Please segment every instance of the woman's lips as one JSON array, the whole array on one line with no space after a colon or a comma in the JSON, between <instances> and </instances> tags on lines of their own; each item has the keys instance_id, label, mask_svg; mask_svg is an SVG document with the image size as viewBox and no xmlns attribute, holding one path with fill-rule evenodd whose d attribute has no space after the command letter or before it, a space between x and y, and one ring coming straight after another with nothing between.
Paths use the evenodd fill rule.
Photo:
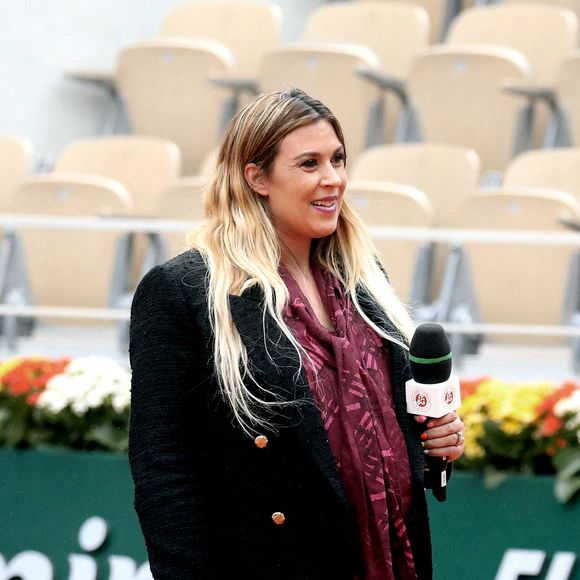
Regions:
<instances>
[{"instance_id":1,"label":"woman's lips","mask_svg":"<svg viewBox=\"0 0 580 580\"><path fill-rule=\"evenodd\" d=\"M320 211L327 213L331 213L335 211L337 207L337 198L327 199L317 200L311 203L312 207Z\"/></svg>"}]
</instances>

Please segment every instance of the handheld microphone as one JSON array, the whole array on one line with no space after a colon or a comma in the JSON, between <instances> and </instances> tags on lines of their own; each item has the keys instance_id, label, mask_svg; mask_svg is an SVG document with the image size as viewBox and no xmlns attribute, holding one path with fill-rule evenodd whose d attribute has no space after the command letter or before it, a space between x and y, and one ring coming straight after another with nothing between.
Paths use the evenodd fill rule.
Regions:
<instances>
[{"instance_id":1,"label":"handheld microphone","mask_svg":"<svg viewBox=\"0 0 580 580\"><path fill-rule=\"evenodd\" d=\"M436 323L425 323L418 326L410 343L409 356L410 367L413 378L406 383L406 391L407 411L412 414L423 415L433 418L438 418L458 408L461 404L459 382L457 377L451 375L452 365L452 356L450 344L446 332L442 326ZM431 480L433 495L440 501L445 501L446 497L447 469L448 462L446 457L436 457L426 456L426 477Z\"/></svg>"}]
</instances>

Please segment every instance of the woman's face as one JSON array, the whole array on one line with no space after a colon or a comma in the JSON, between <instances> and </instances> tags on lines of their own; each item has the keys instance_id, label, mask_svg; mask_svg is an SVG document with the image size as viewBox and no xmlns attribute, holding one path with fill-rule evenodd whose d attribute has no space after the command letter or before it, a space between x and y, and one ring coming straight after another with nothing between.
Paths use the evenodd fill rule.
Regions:
<instances>
[{"instance_id":1,"label":"woman's face","mask_svg":"<svg viewBox=\"0 0 580 580\"><path fill-rule=\"evenodd\" d=\"M335 231L337 224L347 180L345 168L345 151L331 124L324 119L291 131L281 142L270 173L266 175L253 164L246 166L246 177L254 191L268 199L274 222L282 241L291 249L300 250L310 246L312 239L325 237Z\"/></svg>"}]
</instances>

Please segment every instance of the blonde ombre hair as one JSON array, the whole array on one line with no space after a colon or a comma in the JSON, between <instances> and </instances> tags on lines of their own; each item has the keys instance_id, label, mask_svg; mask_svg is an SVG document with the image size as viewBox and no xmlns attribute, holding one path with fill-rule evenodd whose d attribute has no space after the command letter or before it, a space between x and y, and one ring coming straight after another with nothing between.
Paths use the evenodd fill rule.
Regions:
<instances>
[{"instance_id":1,"label":"blonde ombre hair","mask_svg":"<svg viewBox=\"0 0 580 580\"><path fill-rule=\"evenodd\" d=\"M268 200L251 189L244 176L244 169L249 162L258 165L266 175L270 174L282 139L295 129L322 120L329 121L340 141L345 146L342 130L338 121L326 106L297 89L280 92L269 92L258 96L231 120L219 152L217 168L205 194L204 202L206 221L190 234L190 245L201 252L208 267L208 305L214 337L214 355L215 373L223 396L229 404L238 423L249 434L258 427L276 429L269 419L273 407L297 403L277 400L264 400L272 393L256 382L250 371L247 353L230 313L229 294L240 295L251 286L258 286L264 294L264 322L269 314L299 354L305 354L284 321L283 313L289 300L288 290L279 273L281 246L270 212ZM375 248L361 220L344 200L335 233L316 242L314 250L317 260L340 280L360 314L381 336L405 347L413 326L405 307L397 297L377 261ZM384 311L398 331L396 336L388 335L366 316L359 303L357 292L363 288ZM264 397L254 394L247 386L247 380L253 381Z\"/></svg>"}]
</instances>

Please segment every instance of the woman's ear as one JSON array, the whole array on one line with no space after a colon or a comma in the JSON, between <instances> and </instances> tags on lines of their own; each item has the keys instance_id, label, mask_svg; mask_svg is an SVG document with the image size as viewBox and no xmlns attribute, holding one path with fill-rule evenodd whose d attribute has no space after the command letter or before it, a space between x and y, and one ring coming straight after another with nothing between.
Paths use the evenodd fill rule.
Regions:
<instances>
[{"instance_id":1,"label":"woman's ear","mask_svg":"<svg viewBox=\"0 0 580 580\"><path fill-rule=\"evenodd\" d=\"M244 175L247 182L251 189L260 195L264 196L268 196L269 192L267 185L267 179L262 169L256 163L248 163L244 169Z\"/></svg>"}]
</instances>

